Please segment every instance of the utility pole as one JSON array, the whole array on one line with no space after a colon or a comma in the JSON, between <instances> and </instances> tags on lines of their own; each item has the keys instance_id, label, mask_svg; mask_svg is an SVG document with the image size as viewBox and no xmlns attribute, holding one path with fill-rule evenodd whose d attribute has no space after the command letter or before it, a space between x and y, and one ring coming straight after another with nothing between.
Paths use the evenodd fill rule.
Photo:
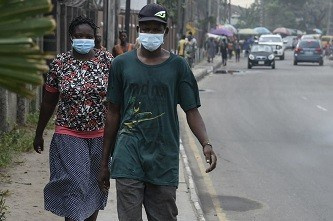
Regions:
<instances>
[{"instance_id":1,"label":"utility pole","mask_svg":"<svg viewBox=\"0 0 333 221\"><path fill-rule=\"evenodd\" d=\"M179 36L178 36L180 40L181 35L183 34L184 28L184 7L183 9L184 4L184 0L178 0L178 4L177 19L178 17L177 22L177 28L178 28L177 32Z\"/></svg>"},{"instance_id":2,"label":"utility pole","mask_svg":"<svg viewBox=\"0 0 333 221\"><path fill-rule=\"evenodd\" d=\"M126 0L125 18L125 28L127 36L129 37L129 28L130 18L131 4L131 0Z\"/></svg>"},{"instance_id":3,"label":"utility pole","mask_svg":"<svg viewBox=\"0 0 333 221\"><path fill-rule=\"evenodd\" d=\"M264 24L265 11L264 8L264 0L260 0L259 5L260 3L260 26L262 26L263 28Z\"/></svg>"},{"instance_id":4,"label":"utility pole","mask_svg":"<svg viewBox=\"0 0 333 221\"><path fill-rule=\"evenodd\" d=\"M209 32L211 28L210 18L211 16L211 0L207 0L207 21L208 19L207 28L208 33Z\"/></svg>"},{"instance_id":5,"label":"utility pole","mask_svg":"<svg viewBox=\"0 0 333 221\"><path fill-rule=\"evenodd\" d=\"M104 1L105 5L106 22L104 32L105 30L104 36L106 36L106 47L108 51L111 51L112 48L114 43L115 43L115 36L116 18L117 13L118 15L117 4L118 0L111 1L107 0Z\"/></svg>"},{"instance_id":6,"label":"utility pole","mask_svg":"<svg viewBox=\"0 0 333 221\"><path fill-rule=\"evenodd\" d=\"M333 7L333 0L331 0L330 3L328 16L327 31L327 35L333 35L333 13L332 15L333 11L332 13Z\"/></svg>"},{"instance_id":7,"label":"utility pole","mask_svg":"<svg viewBox=\"0 0 333 221\"><path fill-rule=\"evenodd\" d=\"M231 18L232 14L231 9L231 0L229 0L228 9L228 13L229 11L228 16L228 23L231 24Z\"/></svg>"}]
</instances>

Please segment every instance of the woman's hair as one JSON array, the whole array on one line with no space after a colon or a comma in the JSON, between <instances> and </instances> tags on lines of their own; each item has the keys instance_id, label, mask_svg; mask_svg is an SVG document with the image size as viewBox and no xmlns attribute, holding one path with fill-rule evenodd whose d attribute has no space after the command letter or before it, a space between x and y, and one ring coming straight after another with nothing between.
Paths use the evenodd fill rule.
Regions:
<instances>
[{"instance_id":1,"label":"woman's hair","mask_svg":"<svg viewBox=\"0 0 333 221\"><path fill-rule=\"evenodd\" d=\"M86 17L79 15L81 16L79 16L72 20L72 21L69 26L69 34L72 36L76 27L80 25L85 24L89 25L93 30L94 31L94 35L96 35L97 31L97 27L98 28L95 23L94 23L92 19Z\"/></svg>"}]
</instances>

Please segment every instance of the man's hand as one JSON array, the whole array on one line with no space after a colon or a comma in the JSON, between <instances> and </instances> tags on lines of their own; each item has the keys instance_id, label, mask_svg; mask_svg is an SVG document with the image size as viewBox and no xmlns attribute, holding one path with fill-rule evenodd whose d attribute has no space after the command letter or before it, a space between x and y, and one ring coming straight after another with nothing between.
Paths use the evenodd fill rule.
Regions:
<instances>
[{"instance_id":1,"label":"man's hand","mask_svg":"<svg viewBox=\"0 0 333 221\"><path fill-rule=\"evenodd\" d=\"M34 149L37 153L41 154L41 153L44 149L44 142L43 137L39 136L36 136L34 139L33 145Z\"/></svg>"},{"instance_id":2,"label":"man's hand","mask_svg":"<svg viewBox=\"0 0 333 221\"><path fill-rule=\"evenodd\" d=\"M108 167L109 166L101 166L101 167L98 179L98 184L101 191L105 193L108 193L110 186L110 173Z\"/></svg>"},{"instance_id":3,"label":"man's hand","mask_svg":"<svg viewBox=\"0 0 333 221\"><path fill-rule=\"evenodd\" d=\"M203 152L205 156L206 162L210 164L210 167L206 169L206 173L208 173L215 169L217 161L217 158L213 150L211 145L205 145L203 148Z\"/></svg>"}]
</instances>

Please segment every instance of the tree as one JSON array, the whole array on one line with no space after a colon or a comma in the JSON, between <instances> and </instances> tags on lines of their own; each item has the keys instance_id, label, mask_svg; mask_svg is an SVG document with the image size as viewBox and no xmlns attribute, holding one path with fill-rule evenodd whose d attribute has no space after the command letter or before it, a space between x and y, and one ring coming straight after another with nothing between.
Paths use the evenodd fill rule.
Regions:
<instances>
[{"instance_id":1,"label":"tree","mask_svg":"<svg viewBox=\"0 0 333 221\"><path fill-rule=\"evenodd\" d=\"M39 85L42 83L41 73L45 72L49 69L46 64L46 60L49 56L41 52L35 40L38 37L48 33L52 33L55 27L55 22L52 18L42 16L40 15L51 11L52 7L50 0L0 0L0 87L1 87L26 97L33 97L33 91L30 85L34 86Z\"/></svg>"},{"instance_id":2,"label":"tree","mask_svg":"<svg viewBox=\"0 0 333 221\"><path fill-rule=\"evenodd\" d=\"M307 30L315 28L320 28L326 27L328 7L330 0L263 0L264 4L265 18L264 22L266 27L272 30L278 27L283 27L299 29L303 30ZM257 1L252 4L250 8L241 10L241 15L239 25L241 27L254 27L260 24L260 19L259 2Z\"/></svg>"}]
</instances>

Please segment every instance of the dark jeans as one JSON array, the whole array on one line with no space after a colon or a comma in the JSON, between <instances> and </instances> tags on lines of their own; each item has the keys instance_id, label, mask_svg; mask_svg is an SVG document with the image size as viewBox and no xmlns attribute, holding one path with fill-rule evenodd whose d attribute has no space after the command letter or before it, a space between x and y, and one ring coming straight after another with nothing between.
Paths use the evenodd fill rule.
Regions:
<instances>
[{"instance_id":1,"label":"dark jeans","mask_svg":"<svg viewBox=\"0 0 333 221\"><path fill-rule=\"evenodd\" d=\"M151 184L136 180L130 179L116 179L117 202L117 206L118 216L119 221L142 221L142 205L144 205L147 215L148 221L161 221L165 220L170 221L177 221L178 210L176 204L176 187L170 186L160 186Z\"/></svg>"}]
</instances>

